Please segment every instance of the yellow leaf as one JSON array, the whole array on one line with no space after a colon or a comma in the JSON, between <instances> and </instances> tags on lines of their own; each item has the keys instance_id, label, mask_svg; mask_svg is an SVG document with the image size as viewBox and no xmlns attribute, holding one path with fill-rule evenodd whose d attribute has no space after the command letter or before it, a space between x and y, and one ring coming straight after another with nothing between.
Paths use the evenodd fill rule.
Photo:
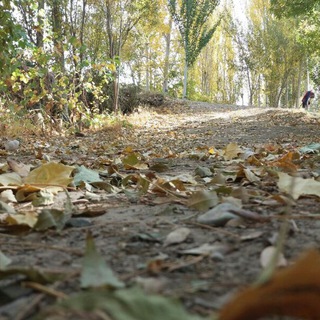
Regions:
<instances>
[{"instance_id":1,"label":"yellow leaf","mask_svg":"<svg viewBox=\"0 0 320 320\"><path fill-rule=\"evenodd\" d=\"M238 157L239 154L243 152L239 146L235 143L229 143L224 150L224 157L226 160L230 160L235 158Z\"/></svg>"},{"instance_id":2,"label":"yellow leaf","mask_svg":"<svg viewBox=\"0 0 320 320\"><path fill-rule=\"evenodd\" d=\"M52 162L43 165L37 168L30 172L30 173L24 180L25 184L35 185L39 185L48 186L57 185L62 187L66 187L72 182L73 178L69 177L74 169L74 167Z\"/></svg>"}]
</instances>

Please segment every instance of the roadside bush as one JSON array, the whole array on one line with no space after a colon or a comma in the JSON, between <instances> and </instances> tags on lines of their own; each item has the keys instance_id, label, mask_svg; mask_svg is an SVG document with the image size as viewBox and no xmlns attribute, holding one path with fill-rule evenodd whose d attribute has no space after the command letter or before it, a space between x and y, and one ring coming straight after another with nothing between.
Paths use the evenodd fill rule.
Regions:
<instances>
[{"instance_id":1,"label":"roadside bush","mask_svg":"<svg viewBox=\"0 0 320 320\"><path fill-rule=\"evenodd\" d=\"M157 107L163 105L165 98L164 94L155 92L141 92L139 96L139 103L142 105L146 105L152 107Z\"/></svg>"},{"instance_id":2,"label":"roadside bush","mask_svg":"<svg viewBox=\"0 0 320 320\"><path fill-rule=\"evenodd\" d=\"M119 94L119 103L120 109L123 114L129 114L133 112L138 108L139 104L139 95L141 91L141 87L131 84L129 85L124 85L120 87Z\"/></svg>"}]
</instances>

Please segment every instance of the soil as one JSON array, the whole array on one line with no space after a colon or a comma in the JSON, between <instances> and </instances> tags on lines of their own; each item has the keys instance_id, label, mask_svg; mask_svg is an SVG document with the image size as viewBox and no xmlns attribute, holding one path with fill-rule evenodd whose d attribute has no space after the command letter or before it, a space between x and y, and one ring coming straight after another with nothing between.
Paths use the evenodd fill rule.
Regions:
<instances>
[{"instance_id":1,"label":"soil","mask_svg":"<svg viewBox=\"0 0 320 320\"><path fill-rule=\"evenodd\" d=\"M129 286L139 283L146 291L180 299L188 312L204 316L217 312L234 292L256 281L262 271L260 256L265 247L274 244L284 219L277 218L287 210L286 205L270 200L273 195L279 194L276 182L264 183L251 183L242 179L227 181L228 187L245 189L250 196L242 204L243 209L271 219L264 221L245 219L238 223L218 227L197 223L197 217L204 212L188 207L188 191L181 197L173 194L148 193L138 197L123 193L109 194L99 192L100 199L86 199L79 197L79 192L70 192L74 205L81 214L72 218L62 231L52 229L40 232L23 227L8 228L0 225L0 251L12 259L13 266L50 270L62 270L70 275L67 279L46 286L66 295L80 291L79 275L84 254L88 231L92 234L98 251L117 276ZM127 121L135 124L111 130L85 133L83 137L58 137L47 142L53 144L64 144L69 152L52 152L53 160L59 160L68 165L80 164L98 170L106 170L112 161L122 156L129 147L144 155L149 168L157 164L165 165L166 171L158 174L168 177L192 176L198 183L193 190L209 190L213 187L194 173L198 166L214 169L214 174L222 168L233 167L238 159L227 161L207 152L211 148L222 151L229 143L236 143L242 148L259 153L267 146L282 149L295 150L314 142L320 142L319 133L320 120L317 114L300 109L271 109L211 104L207 103L178 101L129 116ZM33 285L20 275L0 280L0 319L29 319L56 302L59 297ZM290 209L295 219L290 220L290 229L282 251L289 264L303 252L312 247L319 248L320 239L319 198L315 196L303 196L298 199ZM183 250L195 248L207 243L220 245L221 249L216 254L197 256L184 255ZM180 227L189 228L190 234L184 242L168 245L164 244L167 234ZM25 139L20 152L11 155L15 160L27 163L32 163L31 142ZM49 319L89 319L84 314L71 317L56 316ZM61 208L65 200L63 192L56 197L55 206ZM319 161L314 161L312 171L319 173ZM300 174L310 178L311 170L300 170ZM121 169L121 174L136 173L136 170ZM1 162L7 159L4 155ZM314 213L314 219L309 218Z\"/></svg>"}]
</instances>

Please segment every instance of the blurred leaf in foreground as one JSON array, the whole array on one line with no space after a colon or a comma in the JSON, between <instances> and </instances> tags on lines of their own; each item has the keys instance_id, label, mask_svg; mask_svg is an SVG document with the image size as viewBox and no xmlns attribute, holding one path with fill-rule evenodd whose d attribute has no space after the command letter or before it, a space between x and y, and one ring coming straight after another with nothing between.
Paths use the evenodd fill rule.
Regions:
<instances>
[{"instance_id":1,"label":"blurred leaf in foreground","mask_svg":"<svg viewBox=\"0 0 320 320\"><path fill-rule=\"evenodd\" d=\"M56 209L43 209L40 213L38 217L38 220L34 227L36 230L40 231L44 231L51 228L54 228L61 231L64 227L66 223L70 218L69 214L63 211Z\"/></svg>"},{"instance_id":2,"label":"blurred leaf in foreground","mask_svg":"<svg viewBox=\"0 0 320 320\"><path fill-rule=\"evenodd\" d=\"M278 174L279 178L278 185L280 191L284 192L290 195L296 200L302 195L315 195L319 197L320 197L320 182L313 179L305 179L298 177L293 177L285 173L279 172Z\"/></svg>"},{"instance_id":3,"label":"blurred leaf in foreground","mask_svg":"<svg viewBox=\"0 0 320 320\"><path fill-rule=\"evenodd\" d=\"M304 154L307 153L319 153L320 151L320 143L312 143L306 146L301 148L299 151Z\"/></svg>"},{"instance_id":4,"label":"blurred leaf in foreground","mask_svg":"<svg viewBox=\"0 0 320 320\"><path fill-rule=\"evenodd\" d=\"M204 320L204 318L189 314L184 310L182 306L178 301L157 295L146 295L140 288L134 288L117 290L113 292L107 290L81 293L72 297L68 300L62 301L60 305L67 309L75 310L79 315L79 311L93 311L102 310L110 316L110 319L117 320L185 320Z\"/></svg>"},{"instance_id":5,"label":"blurred leaf in foreground","mask_svg":"<svg viewBox=\"0 0 320 320\"><path fill-rule=\"evenodd\" d=\"M320 311L320 255L317 250L310 250L292 266L278 272L274 276L270 281L263 285L246 289L238 294L235 298L224 306L220 313L219 320L254 320L273 315L290 316L305 319L319 319Z\"/></svg>"},{"instance_id":6,"label":"blurred leaf in foreground","mask_svg":"<svg viewBox=\"0 0 320 320\"><path fill-rule=\"evenodd\" d=\"M56 281L64 279L68 277L69 273L62 270L52 270L35 267L13 266L4 266L6 265L0 267L0 280L14 276L21 275L25 276L27 280L40 283L53 283Z\"/></svg>"},{"instance_id":7,"label":"blurred leaf in foreground","mask_svg":"<svg viewBox=\"0 0 320 320\"><path fill-rule=\"evenodd\" d=\"M83 267L81 277L81 288L102 287L106 286L113 289L118 288L124 288L124 283L117 279L112 270L109 268L104 260L97 251L91 234L88 234L86 242L86 249L85 256L83 262Z\"/></svg>"}]
</instances>

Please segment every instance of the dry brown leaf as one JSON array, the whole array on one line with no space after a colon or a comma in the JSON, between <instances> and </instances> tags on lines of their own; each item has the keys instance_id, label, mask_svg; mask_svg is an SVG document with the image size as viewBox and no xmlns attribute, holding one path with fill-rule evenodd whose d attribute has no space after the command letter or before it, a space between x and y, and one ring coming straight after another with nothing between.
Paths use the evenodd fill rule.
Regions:
<instances>
[{"instance_id":1,"label":"dry brown leaf","mask_svg":"<svg viewBox=\"0 0 320 320\"><path fill-rule=\"evenodd\" d=\"M191 232L191 231L189 228L181 227L169 233L166 238L164 242L164 246L168 246L173 244L177 244L183 242L187 239Z\"/></svg>"},{"instance_id":2,"label":"dry brown leaf","mask_svg":"<svg viewBox=\"0 0 320 320\"><path fill-rule=\"evenodd\" d=\"M248 288L239 293L233 300L226 304L220 312L219 320L254 320L273 315L279 315L296 317L304 319L319 319L320 311L320 255L316 249L309 251L292 266L278 272L274 276L268 283L255 287Z\"/></svg>"},{"instance_id":3,"label":"dry brown leaf","mask_svg":"<svg viewBox=\"0 0 320 320\"><path fill-rule=\"evenodd\" d=\"M26 165L22 163L18 163L17 161L10 159L8 159L7 162L9 166L12 170L13 171L17 173L21 178L25 177L29 174L31 167L31 165Z\"/></svg>"},{"instance_id":4,"label":"dry brown leaf","mask_svg":"<svg viewBox=\"0 0 320 320\"><path fill-rule=\"evenodd\" d=\"M270 162L269 165L272 166L282 168L287 171L290 172L296 172L298 168L293 162L295 160L299 159L300 155L296 152L290 151L284 155L279 159L275 161Z\"/></svg>"},{"instance_id":5,"label":"dry brown leaf","mask_svg":"<svg viewBox=\"0 0 320 320\"><path fill-rule=\"evenodd\" d=\"M235 143L229 143L224 150L224 157L226 160L230 160L238 157L239 154L243 152L241 148Z\"/></svg>"}]
</instances>

